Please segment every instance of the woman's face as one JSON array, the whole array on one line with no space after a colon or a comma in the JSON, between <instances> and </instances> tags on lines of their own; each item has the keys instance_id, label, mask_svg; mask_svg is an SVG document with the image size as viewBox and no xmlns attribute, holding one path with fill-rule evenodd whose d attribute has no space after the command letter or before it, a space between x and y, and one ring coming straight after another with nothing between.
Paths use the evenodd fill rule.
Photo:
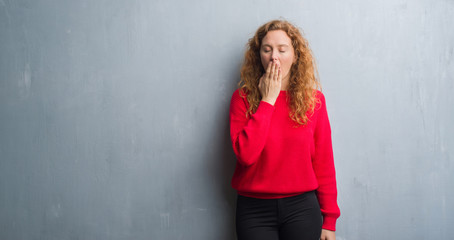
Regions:
<instances>
[{"instance_id":1,"label":"woman's face","mask_svg":"<svg viewBox=\"0 0 454 240\"><path fill-rule=\"evenodd\" d=\"M280 67L282 72L283 81L287 81L290 76L290 70L292 66L295 61L294 50L292 45L291 40L285 32L281 30L274 30L268 32L262 40L260 51L261 61L263 68L267 69L268 64L272 61L276 61Z\"/></svg>"}]
</instances>

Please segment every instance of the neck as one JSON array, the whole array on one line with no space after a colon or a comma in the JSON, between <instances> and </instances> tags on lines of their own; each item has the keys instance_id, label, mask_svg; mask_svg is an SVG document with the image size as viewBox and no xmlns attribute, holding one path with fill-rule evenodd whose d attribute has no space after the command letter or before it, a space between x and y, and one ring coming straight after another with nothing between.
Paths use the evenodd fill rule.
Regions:
<instances>
[{"instance_id":1,"label":"neck","mask_svg":"<svg viewBox=\"0 0 454 240\"><path fill-rule=\"evenodd\" d=\"M286 77L282 79L281 87L281 91L287 91L288 89L289 82L289 78L287 77Z\"/></svg>"}]
</instances>

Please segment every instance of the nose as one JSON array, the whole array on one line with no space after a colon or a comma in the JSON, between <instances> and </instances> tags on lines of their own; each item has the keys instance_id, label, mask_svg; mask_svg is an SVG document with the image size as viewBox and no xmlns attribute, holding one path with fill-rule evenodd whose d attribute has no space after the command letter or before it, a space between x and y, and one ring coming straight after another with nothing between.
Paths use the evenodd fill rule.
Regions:
<instances>
[{"instance_id":1,"label":"nose","mask_svg":"<svg viewBox=\"0 0 454 240\"><path fill-rule=\"evenodd\" d=\"M278 52L277 51L273 51L271 57L271 61L276 62L278 61Z\"/></svg>"}]
</instances>

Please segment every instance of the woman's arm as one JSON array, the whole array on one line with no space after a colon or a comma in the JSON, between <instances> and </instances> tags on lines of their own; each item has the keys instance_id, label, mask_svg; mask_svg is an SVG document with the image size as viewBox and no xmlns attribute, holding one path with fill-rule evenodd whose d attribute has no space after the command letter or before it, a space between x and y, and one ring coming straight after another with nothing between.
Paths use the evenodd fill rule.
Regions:
<instances>
[{"instance_id":1,"label":"woman's arm","mask_svg":"<svg viewBox=\"0 0 454 240\"><path fill-rule=\"evenodd\" d=\"M314 170L319 186L317 190L317 195L323 216L323 229L334 231L337 218L340 216L340 211L337 202L337 191L336 180L331 137L331 130L326 107L325 98L321 92L317 92L317 98L321 101L316 105L317 116L314 134L315 153L312 161Z\"/></svg>"},{"instance_id":2,"label":"woman's arm","mask_svg":"<svg viewBox=\"0 0 454 240\"><path fill-rule=\"evenodd\" d=\"M274 111L274 106L266 102L261 101L257 110L257 111L248 118L246 116L247 106L244 98L240 96L240 91L238 90L234 92L231 100L230 109L230 133L233 149L240 164L247 166L254 164L259 157L265 145L271 120L272 115Z\"/></svg>"},{"instance_id":3,"label":"woman's arm","mask_svg":"<svg viewBox=\"0 0 454 240\"><path fill-rule=\"evenodd\" d=\"M267 69L263 76L260 79L258 87L262 97L262 99L255 113L251 115L249 119L245 117L248 109L247 100L240 95L240 91L238 90L233 94L230 107L230 131L231 139L234 151L237 156L239 163L248 166L254 164L259 157L265 145L272 115L274 111L274 104L281 90L282 78L280 67L278 63L273 61L268 64Z\"/></svg>"}]
</instances>

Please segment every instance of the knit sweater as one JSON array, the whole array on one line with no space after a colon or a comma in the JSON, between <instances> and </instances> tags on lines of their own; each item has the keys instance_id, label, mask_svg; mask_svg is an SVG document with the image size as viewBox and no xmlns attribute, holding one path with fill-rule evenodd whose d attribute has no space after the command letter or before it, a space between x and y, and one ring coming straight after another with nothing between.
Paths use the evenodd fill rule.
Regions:
<instances>
[{"instance_id":1,"label":"knit sweater","mask_svg":"<svg viewBox=\"0 0 454 240\"><path fill-rule=\"evenodd\" d=\"M306 125L299 125L289 117L289 105L286 91L281 91L274 105L261 101L255 113L246 118L246 112L249 106L244 94L237 89L231 98L230 113L230 134L234 152L237 157L236 168L232 180L232 187L236 189L239 195L256 198L273 199L293 196L309 191L316 190L317 195L323 217L323 228L335 231L336 220L341 215L337 202L337 192L330 125L327 113L324 95L319 91L316 92L317 103L312 114L308 113L309 120Z\"/></svg>"}]
</instances>

